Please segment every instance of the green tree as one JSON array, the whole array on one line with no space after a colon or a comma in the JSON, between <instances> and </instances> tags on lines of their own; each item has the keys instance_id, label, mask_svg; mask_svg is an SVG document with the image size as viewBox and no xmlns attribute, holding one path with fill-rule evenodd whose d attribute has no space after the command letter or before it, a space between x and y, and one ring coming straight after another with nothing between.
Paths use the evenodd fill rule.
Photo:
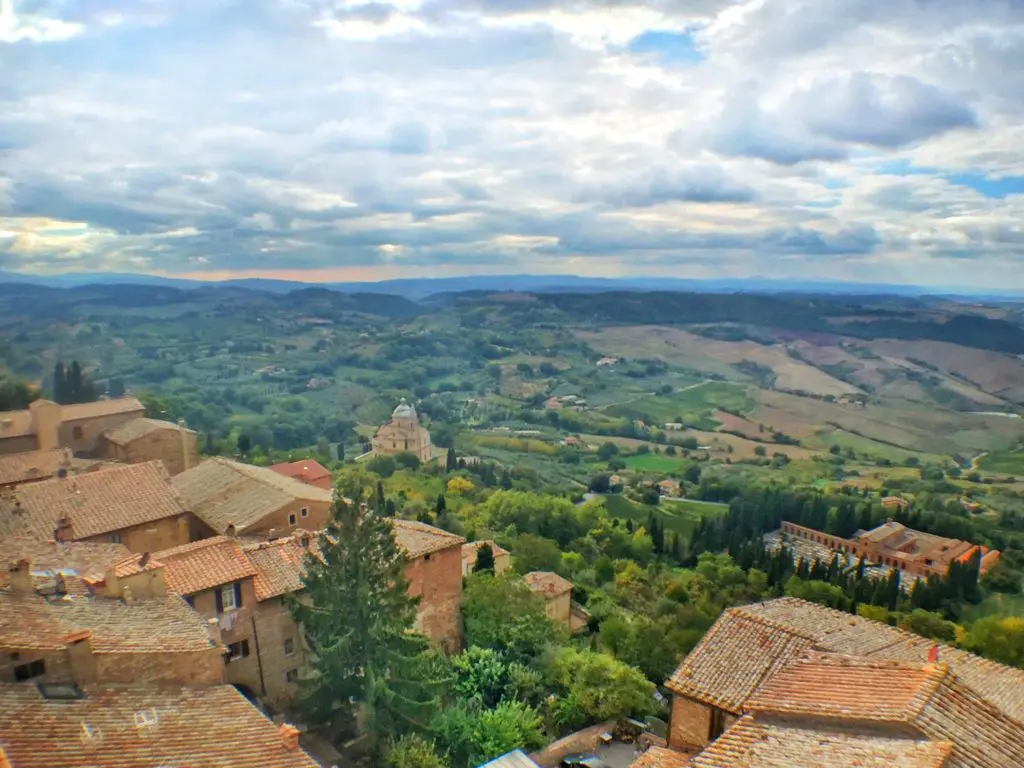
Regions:
<instances>
[{"instance_id":1,"label":"green tree","mask_svg":"<svg viewBox=\"0 0 1024 768\"><path fill-rule=\"evenodd\" d=\"M1017 616L988 616L977 621L972 625L966 639L966 645L975 652L1008 665L1024 667L1024 618Z\"/></svg>"},{"instance_id":2,"label":"green tree","mask_svg":"<svg viewBox=\"0 0 1024 768\"><path fill-rule=\"evenodd\" d=\"M555 541L533 534L526 533L519 536L510 548L514 553L514 564L517 572L523 574L535 571L554 571L558 569L561 563L561 551Z\"/></svg>"},{"instance_id":3,"label":"green tree","mask_svg":"<svg viewBox=\"0 0 1024 768\"><path fill-rule=\"evenodd\" d=\"M546 615L544 601L518 579L497 577L488 573L474 573L467 578L462 601L462 607L467 645L475 645L504 652L510 660L529 664L537 659L545 648L557 638L557 629Z\"/></svg>"},{"instance_id":4,"label":"green tree","mask_svg":"<svg viewBox=\"0 0 1024 768\"><path fill-rule=\"evenodd\" d=\"M615 443L609 442L605 442L597 449L597 457L603 461L608 461L618 455L619 449Z\"/></svg>"},{"instance_id":5,"label":"green tree","mask_svg":"<svg viewBox=\"0 0 1024 768\"><path fill-rule=\"evenodd\" d=\"M252 440L248 435L243 433L238 436L237 441L237 449L242 456L245 456L249 454L252 448Z\"/></svg>"},{"instance_id":6,"label":"green tree","mask_svg":"<svg viewBox=\"0 0 1024 768\"><path fill-rule=\"evenodd\" d=\"M409 597L405 573L405 557L396 542L391 521L372 510L373 479L359 471L343 474L328 524L318 538L317 556L306 555L303 599L290 598L287 604L294 620L301 625L315 650L311 676L300 683L300 706L311 720L323 723L336 716L352 727L357 714L347 704L353 701L362 711L364 729L374 737L375 753L383 746L377 738L425 728L438 703L438 692L443 683L438 681L435 660L428 648L426 638L413 632L417 599Z\"/></svg>"},{"instance_id":7,"label":"green tree","mask_svg":"<svg viewBox=\"0 0 1024 768\"><path fill-rule=\"evenodd\" d=\"M39 392L25 382L10 380L0 375L0 411L17 410L25 409L34 401L40 397Z\"/></svg>"},{"instance_id":8,"label":"green tree","mask_svg":"<svg viewBox=\"0 0 1024 768\"><path fill-rule=\"evenodd\" d=\"M447 452L446 457L446 471L451 472L456 471L458 467L457 462L457 456L454 447L450 447Z\"/></svg>"},{"instance_id":9,"label":"green tree","mask_svg":"<svg viewBox=\"0 0 1024 768\"><path fill-rule=\"evenodd\" d=\"M437 733L439 742L447 749L455 768L472 768L517 748L532 751L546 744L548 740L544 733L541 718L533 707L518 701L503 701L492 709L486 709L469 702L462 702L441 712L434 722L433 729Z\"/></svg>"},{"instance_id":10,"label":"green tree","mask_svg":"<svg viewBox=\"0 0 1024 768\"><path fill-rule=\"evenodd\" d=\"M73 396L66 367L60 360L55 365L53 379L54 401L60 404L69 404L73 402Z\"/></svg>"},{"instance_id":11,"label":"green tree","mask_svg":"<svg viewBox=\"0 0 1024 768\"><path fill-rule=\"evenodd\" d=\"M599 722L623 716L642 716L653 712L655 687L639 670L607 654L567 647L559 649L552 662L551 675L563 696L571 698L590 722Z\"/></svg>"},{"instance_id":12,"label":"green tree","mask_svg":"<svg viewBox=\"0 0 1024 768\"><path fill-rule=\"evenodd\" d=\"M417 734L409 734L392 742L386 753L386 768L449 768L449 763L439 755L433 741L429 741Z\"/></svg>"},{"instance_id":13,"label":"green tree","mask_svg":"<svg viewBox=\"0 0 1024 768\"><path fill-rule=\"evenodd\" d=\"M488 543L483 543L477 549L477 558L473 570L475 572L487 572L494 573L495 567L494 551L492 546Z\"/></svg>"}]
</instances>

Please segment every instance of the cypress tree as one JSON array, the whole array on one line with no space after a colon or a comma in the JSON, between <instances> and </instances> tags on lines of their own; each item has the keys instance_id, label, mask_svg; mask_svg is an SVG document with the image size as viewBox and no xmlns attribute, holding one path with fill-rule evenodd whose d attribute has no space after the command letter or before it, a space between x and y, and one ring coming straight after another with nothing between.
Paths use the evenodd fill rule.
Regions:
<instances>
[{"instance_id":1,"label":"cypress tree","mask_svg":"<svg viewBox=\"0 0 1024 768\"><path fill-rule=\"evenodd\" d=\"M487 571L493 573L495 568L494 553L493 549L490 544L484 543L479 546L477 550L477 558L473 570L475 572Z\"/></svg>"},{"instance_id":2,"label":"cypress tree","mask_svg":"<svg viewBox=\"0 0 1024 768\"><path fill-rule=\"evenodd\" d=\"M446 471L451 472L457 470L457 459L455 450L453 447L449 447L446 456Z\"/></svg>"}]
</instances>

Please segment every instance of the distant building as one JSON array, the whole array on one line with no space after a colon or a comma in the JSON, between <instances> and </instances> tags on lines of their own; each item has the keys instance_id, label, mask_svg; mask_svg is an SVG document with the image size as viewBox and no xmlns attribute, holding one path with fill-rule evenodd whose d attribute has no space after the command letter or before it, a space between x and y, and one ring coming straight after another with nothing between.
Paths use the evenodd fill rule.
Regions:
<instances>
[{"instance_id":1,"label":"distant building","mask_svg":"<svg viewBox=\"0 0 1024 768\"><path fill-rule=\"evenodd\" d=\"M905 499L895 496L888 496L881 499L881 505L888 509L898 509L902 511L909 509L910 503Z\"/></svg>"},{"instance_id":2,"label":"distant building","mask_svg":"<svg viewBox=\"0 0 1024 768\"><path fill-rule=\"evenodd\" d=\"M491 547L494 557L494 574L501 574L510 567L510 553L498 545L492 540L482 540L467 543L462 546L462 572L464 577L472 573L477 561L479 549L487 544Z\"/></svg>"},{"instance_id":3,"label":"distant building","mask_svg":"<svg viewBox=\"0 0 1024 768\"><path fill-rule=\"evenodd\" d=\"M532 592L539 595L545 600L547 616L553 621L570 627L571 621L571 597L572 583L555 573L551 572L535 571L524 575L523 580Z\"/></svg>"},{"instance_id":4,"label":"distant building","mask_svg":"<svg viewBox=\"0 0 1024 768\"><path fill-rule=\"evenodd\" d=\"M681 490L679 483L677 481L670 479L663 479L656 484L660 492L665 496L676 497L680 496Z\"/></svg>"},{"instance_id":5,"label":"distant building","mask_svg":"<svg viewBox=\"0 0 1024 768\"><path fill-rule=\"evenodd\" d=\"M135 418L116 428L103 434L100 441L99 453L106 458L125 463L134 464L154 460L161 460L171 477L198 465L198 434L181 424L146 418Z\"/></svg>"},{"instance_id":6,"label":"distant building","mask_svg":"<svg viewBox=\"0 0 1024 768\"><path fill-rule=\"evenodd\" d=\"M48 400L36 400L25 410L0 412L0 454L18 453L62 447L70 448L75 454L94 452L99 446L103 434L130 421L144 416L145 409L136 398L127 397L68 405L61 405Z\"/></svg>"},{"instance_id":7,"label":"distant building","mask_svg":"<svg viewBox=\"0 0 1024 768\"><path fill-rule=\"evenodd\" d=\"M372 440L372 451L378 455L392 455L405 452L411 453L419 458L422 463L431 459L431 442L429 432L420 425L415 408L403 398L393 412L390 422L380 427Z\"/></svg>"},{"instance_id":8,"label":"distant building","mask_svg":"<svg viewBox=\"0 0 1024 768\"><path fill-rule=\"evenodd\" d=\"M664 424L663 427L666 431L679 431L684 429L685 425L680 422L670 422Z\"/></svg>"},{"instance_id":9,"label":"distant building","mask_svg":"<svg viewBox=\"0 0 1024 768\"><path fill-rule=\"evenodd\" d=\"M870 531L859 531L849 540L784 521L781 528L784 535L818 543L855 558L863 557L866 561L897 569L910 576L925 578L931 575L944 576L953 562L967 563L973 557L980 557L980 573L984 574L999 560L1000 552L969 542L941 537L908 528L897 522L890 521Z\"/></svg>"},{"instance_id":10,"label":"distant building","mask_svg":"<svg viewBox=\"0 0 1024 768\"><path fill-rule=\"evenodd\" d=\"M271 465L270 469L284 476L298 480L309 485L330 491L333 489L333 479L330 471L314 459L302 459L296 461Z\"/></svg>"},{"instance_id":11,"label":"distant building","mask_svg":"<svg viewBox=\"0 0 1024 768\"><path fill-rule=\"evenodd\" d=\"M615 357L610 357L606 356L598 360L596 364L598 367L611 366L615 365L619 362L619 358Z\"/></svg>"}]
</instances>

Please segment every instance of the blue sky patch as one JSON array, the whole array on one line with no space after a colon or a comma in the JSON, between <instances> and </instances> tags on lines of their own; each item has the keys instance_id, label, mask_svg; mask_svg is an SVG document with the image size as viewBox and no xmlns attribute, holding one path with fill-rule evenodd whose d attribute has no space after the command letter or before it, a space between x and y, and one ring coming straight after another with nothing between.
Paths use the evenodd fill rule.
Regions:
<instances>
[{"instance_id":1,"label":"blue sky patch","mask_svg":"<svg viewBox=\"0 0 1024 768\"><path fill-rule=\"evenodd\" d=\"M650 30L639 35L631 40L627 47L630 52L636 54L650 54L660 59L662 63L672 65L690 65L700 63L704 58L704 54L696 48L690 31L676 32L657 30Z\"/></svg>"},{"instance_id":2,"label":"blue sky patch","mask_svg":"<svg viewBox=\"0 0 1024 768\"><path fill-rule=\"evenodd\" d=\"M950 183L968 187L987 197L1002 199L1009 195L1024 194L1024 177L1018 176L1011 176L1000 178L993 178L978 174L967 173L969 174L954 174L945 176Z\"/></svg>"}]
</instances>

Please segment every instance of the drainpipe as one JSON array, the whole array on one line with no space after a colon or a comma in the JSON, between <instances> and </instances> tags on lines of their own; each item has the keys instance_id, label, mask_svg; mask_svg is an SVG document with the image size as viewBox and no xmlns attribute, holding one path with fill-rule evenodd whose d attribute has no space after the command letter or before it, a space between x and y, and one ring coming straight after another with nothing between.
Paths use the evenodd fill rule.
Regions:
<instances>
[{"instance_id":1,"label":"drainpipe","mask_svg":"<svg viewBox=\"0 0 1024 768\"><path fill-rule=\"evenodd\" d=\"M250 617L255 648L256 652L261 691L261 695L265 697L266 695L266 691L262 659L254 615Z\"/></svg>"}]
</instances>

